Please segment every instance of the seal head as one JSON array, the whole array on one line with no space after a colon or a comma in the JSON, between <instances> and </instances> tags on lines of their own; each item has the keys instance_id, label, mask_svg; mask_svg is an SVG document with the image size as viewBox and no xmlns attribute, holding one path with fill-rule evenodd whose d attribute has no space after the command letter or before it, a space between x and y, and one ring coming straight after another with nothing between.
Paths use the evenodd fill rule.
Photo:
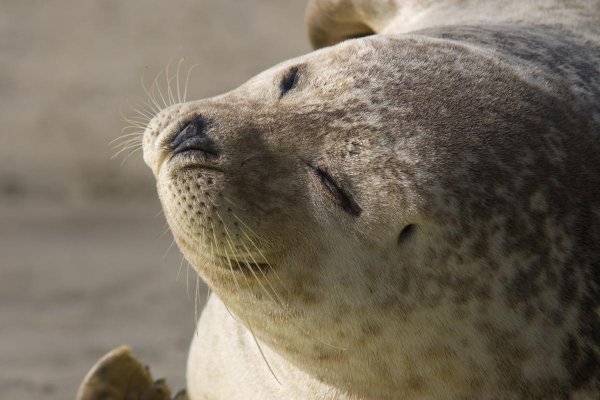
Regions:
<instances>
[{"instance_id":1,"label":"seal head","mask_svg":"<svg viewBox=\"0 0 600 400\"><path fill-rule=\"evenodd\" d=\"M154 172L165 215L181 251L229 309L263 343L296 368L344 392L367 398L443 398L492 394L506 398L553 398L589 384L599 377L598 264L600 257L600 168L599 129L574 101L567 83L540 69L501 52L493 53L464 41L441 40L441 32L420 35L376 36L348 41L272 67L233 91L214 98L174 105L160 112L148 125L143 140L145 161Z\"/></svg>"}]
</instances>

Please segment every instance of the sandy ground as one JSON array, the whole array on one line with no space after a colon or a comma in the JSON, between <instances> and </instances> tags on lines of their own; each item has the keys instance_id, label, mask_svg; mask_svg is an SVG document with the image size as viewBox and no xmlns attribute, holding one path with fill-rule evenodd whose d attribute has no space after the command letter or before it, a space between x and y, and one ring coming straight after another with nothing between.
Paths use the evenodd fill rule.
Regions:
<instances>
[{"instance_id":1,"label":"sandy ground","mask_svg":"<svg viewBox=\"0 0 600 400\"><path fill-rule=\"evenodd\" d=\"M48 398L65 399L72 398L79 382L95 360L108 350L120 344L129 344L141 359L150 365L155 376L164 376L177 388L183 388L186 352L194 329L195 274L183 263L175 246L169 248L173 239L165 229L164 218L158 214L159 204L133 205L116 205L96 205L92 210L42 206L12 209L10 214L1 213L0 250L2 257L2 275L0 295L0 313L2 320L0 327L0 398L21 399ZM189 299L186 293L186 274L189 279ZM202 285L202 303L206 295ZM182 268L177 279L180 264Z\"/></svg>"},{"instance_id":2,"label":"sandy ground","mask_svg":"<svg viewBox=\"0 0 600 400\"><path fill-rule=\"evenodd\" d=\"M128 343L157 376L165 376L176 390L184 386L186 352L194 329L194 274L189 275L190 300L186 294L186 266L176 281L181 258L165 225L156 198L153 179L137 153L121 166L121 159L110 160L114 150L108 145L124 125L119 116L120 108L128 115L127 102L144 100L138 78L147 66L146 77L152 77L172 59L186 58L184 68L198 64L190 80L189 98L202 98L227 91L269 66L310 50L303 25L304 0L173 0L38 1L6 0L0 4L0 399L72 399L83 376L99 356L119 345Z\"/></svg>"}]
</instances>

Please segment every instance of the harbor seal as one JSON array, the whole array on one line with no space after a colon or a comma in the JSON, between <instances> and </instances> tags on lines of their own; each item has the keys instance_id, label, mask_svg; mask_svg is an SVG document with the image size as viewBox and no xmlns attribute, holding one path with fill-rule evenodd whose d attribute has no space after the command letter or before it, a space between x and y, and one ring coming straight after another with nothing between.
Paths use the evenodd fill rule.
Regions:
<instances>
[{"instance_id":1,"label":"harbor seal","mask_svg":"<svg viewBox=\"0 0 600 400\"><path fill-rule=\"evenodd\" d=\"M308 21L311 42L322 49L277 65L230 92L213 98L170 105L154 115L143 135L144 160L154 173L165 215L180 250L214 291L200 319L189 357L187 379L190 399L537 399L598 398L600 394L600 46L600 2L547 1L424 1L315 0L309 4Z\"/></svg>"}]
</instances>

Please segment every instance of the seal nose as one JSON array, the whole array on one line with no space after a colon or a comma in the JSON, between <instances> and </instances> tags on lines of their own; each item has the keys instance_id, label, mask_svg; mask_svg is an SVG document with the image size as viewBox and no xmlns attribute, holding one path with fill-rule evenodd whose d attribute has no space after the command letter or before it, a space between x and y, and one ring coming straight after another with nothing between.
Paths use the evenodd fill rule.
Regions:
<instances>
[{"instance_id":1,"label":"seal nose","mask_svg":"<svg viewBox=\"0 0 600 400\"><path fill-rule=\"evenodd\" d=\"M219 152L213 140L209 138L206 132L208 127L208 123L206 119L202 117L197 117L188 122L180 132L175 136L171 142L171 150L173 155L188 151L199 151L216 156L218 156Z\"/></svg>"}]
</instances>

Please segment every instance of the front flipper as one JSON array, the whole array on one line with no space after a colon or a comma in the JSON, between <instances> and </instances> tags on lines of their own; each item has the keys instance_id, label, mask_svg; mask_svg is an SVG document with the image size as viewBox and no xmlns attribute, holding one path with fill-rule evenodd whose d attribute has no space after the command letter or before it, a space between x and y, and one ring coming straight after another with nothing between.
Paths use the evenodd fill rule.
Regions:
<instances>
[{"instance_id":1,"label":"front flipper","mask_svg":"<svg viewBox=\"0 0 600 400\"><path fill-rule=\"evenodd\" d=\"M77 392L75 400L171 400L171 390L163 379L154 381L148 367L140 363L132 354L128 347L123 346L110 351L99 360L86 375ZM183 390L175 396L174 400L188 400Z\"/></svg>"}]
</instances>

